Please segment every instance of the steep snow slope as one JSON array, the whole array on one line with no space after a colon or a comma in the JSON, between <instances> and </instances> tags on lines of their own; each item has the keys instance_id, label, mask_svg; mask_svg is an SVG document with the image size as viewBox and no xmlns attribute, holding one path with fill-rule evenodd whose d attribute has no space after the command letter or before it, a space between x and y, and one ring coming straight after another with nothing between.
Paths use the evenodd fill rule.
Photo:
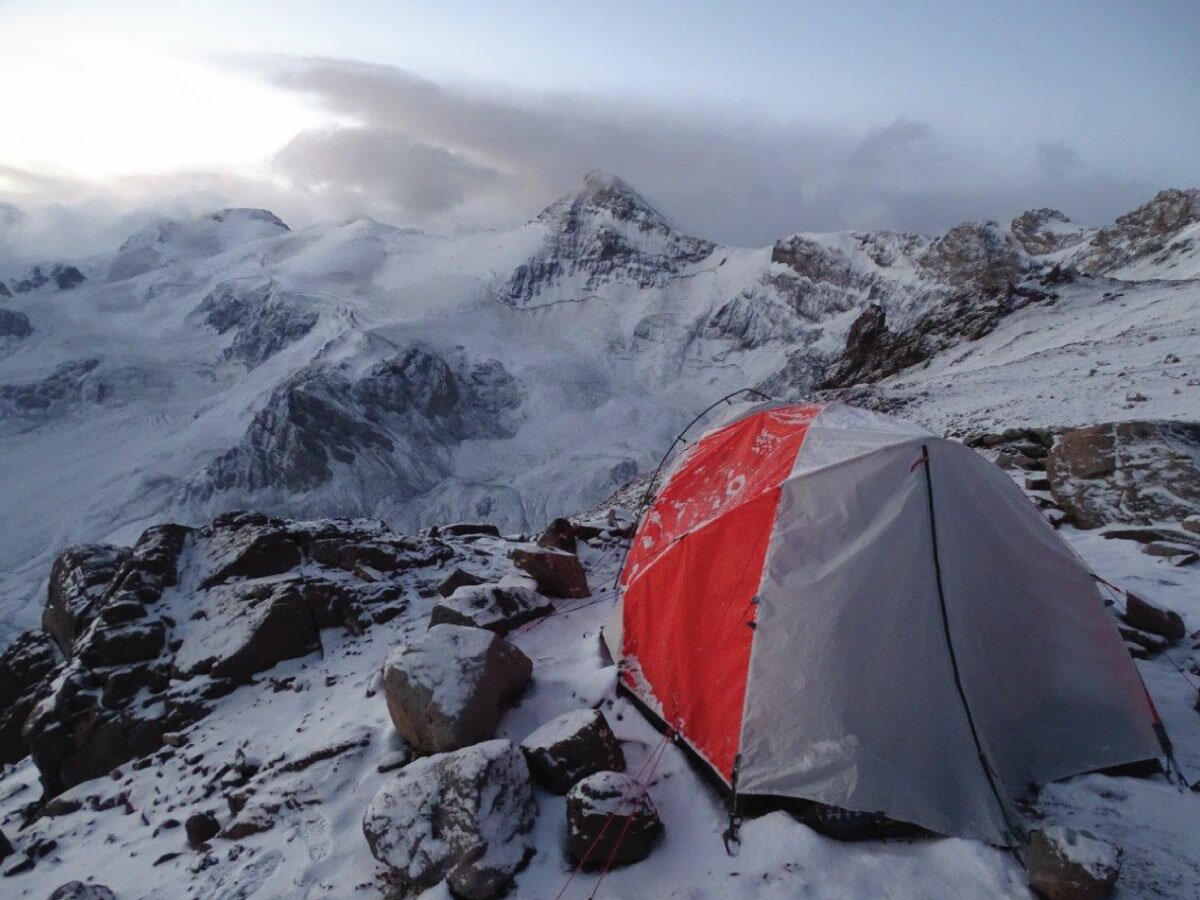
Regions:
<instances>
[{"instance_id":1,"label":"steep snow slope","mask_svg":"<svg viewBox=\"0 0 1200 900\"><path fill-rule=\"evenodd\" d=\"M695 412L730 390L756 385L778 396L802 397L824 383L848 385L905 370L879 388L926 422L951 428L1004 417L1061 424L1126 415L1125 387L1149 396L1156 414L1195 418L1197 389L1180 376L1180 394L1158 395L1153 354L1175 352L1178 372L1200 371L1190 335L1200 292L1195 281L1160 282L1194 276L1200 205L1192 192L1166 192L1105 230L1074 229L1042 210L1012 224L966 223L939 237L884 233L796 235L759 250L725 247L681 233L633 189L614 176L591 172L580 187L516 230L447 238L360 220L293 231L265 210L229 210L186 222L163 222L132 237L113 254L70 263L84 280L51 278L0 294L6 325L0 336L0 633L32 624L51 555L66 544L99 539L131 540L151 520L201 521L222 510L250 506L285 514L382 516L397 528L463 518L484 518L522 529L592 504L653 462ZM1031 387L1038 379L1080 385L1068 406ZM1141 285L1072 276L1055 264L1145 281ZM1145 371L1117 385L1100 361ZM857 357L845 346L853 334L868 338ZM11 288L30 278L2 271Z\"/></svg>"}]
</instances>

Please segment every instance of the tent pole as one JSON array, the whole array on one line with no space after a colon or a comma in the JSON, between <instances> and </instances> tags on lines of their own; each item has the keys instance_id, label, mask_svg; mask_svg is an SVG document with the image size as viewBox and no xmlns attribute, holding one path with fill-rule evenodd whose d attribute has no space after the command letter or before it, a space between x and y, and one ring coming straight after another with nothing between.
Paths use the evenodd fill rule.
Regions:
<instances>
[{"instance_id":1,"label":"tent pole","mask_svg":"<svg viewBox=\"0 0 1200 900\"><path fill-rule=\"evenodd\" d=\"M1007 809L995 779L995 774L983 748L981 740L962 682L949 622L939 551L928 444L922 444L922 456L917 463L923 463L927 493L927 498L937 590L944 636L956 690L966 717L981 767L998 806L1006 828L1012 837L1020 843L1024 841L1023 834L1010 821Z\"/></svg>"}]
</instances>

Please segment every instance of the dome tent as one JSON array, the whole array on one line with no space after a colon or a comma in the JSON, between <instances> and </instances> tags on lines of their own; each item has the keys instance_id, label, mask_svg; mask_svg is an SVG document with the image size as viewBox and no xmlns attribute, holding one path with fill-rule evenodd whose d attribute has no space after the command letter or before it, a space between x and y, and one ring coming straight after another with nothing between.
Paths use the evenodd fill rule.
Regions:
<instances>
[{"instance_id":1,"label":"dome tent","mask_svg":"<svg viewBox=\"0 0 1200 900\"><path fill-rule=\"evenodd\" d=\"M1075 774L1158 757L1154 709L1089 571L1007 475L973 451L892 417L846 406L765 404L706 434L678 459L637 528L621 577L622 599L604 637L619 665L621 688L688 747L717 780L738 797L801 799L884 816L939 832L1004 845L1016 844L1014 801L1031 787Z\"/></svg>"}]
</instances>

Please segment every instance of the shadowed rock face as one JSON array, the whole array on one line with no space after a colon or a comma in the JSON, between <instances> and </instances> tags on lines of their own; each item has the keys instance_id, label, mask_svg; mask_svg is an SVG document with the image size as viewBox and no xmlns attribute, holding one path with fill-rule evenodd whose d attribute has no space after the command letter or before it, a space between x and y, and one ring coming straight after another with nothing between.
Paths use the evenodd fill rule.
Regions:
<instances>
[{"instance_id":1,"label":"shadowed rock face","mask_svg":"<svg viewBox=\"0 0 1200 900\"><path fill-rule=\"evenodd\" d=\"M440 355L415 347L377 364L356 382L336 370L313 366L292 377L273 393L265 408L255 416L241 443L215 460L192 490L202 496L231 488L307 490L329 481L335 466L369 462L415 492L431 487L448 472L450 448L464 439L509 436L504 413L520 404L516 382L495 360L455 369Z\"/></svg>"},{"instance_id":2,"label":"shadowed rock face","mask_svg":"<svg viewBox=\"0 0 1200 900\"><path fill-rule=\"evenodd\" d=\"M109 396L110 390L106 382L96 371L100 365L100 360L94 358L70 361L57 366L50 375L38 381L15 384L0 385L0 419L7 417L42 417L54 415L80 403L102 403Z\"/></svg>"},{"instance_id":3,"label":"shadowed rock face","mask_svg":"<svg viewBox=\"0 0 1200 900\"><path fill-rule=\"evenodd\" d=\"M72 265L54 264L48 267L36 265L22 278L12 280L10 284L12 293L20 294L38 290L49 284L53 284L56 290L69 290L84 282L86 278L78 268ZM6 287L5 294L11 296Z\"/></svg>"},{"instance_id":4,"label":"shadowed rock face","mask_svg":"<svg viewBox=\"0 0 1200 900\"><path fill-rule=\"evenodd\" d=\"M29 336L33 330L28 316L18 311L0 309L0 338L11 337L22 339Z\"/></svg>"},{"instance_id":5,"label":"shadowed rock face","mask_svg":"<svg viewBox=\"0 0 1200 900\"><path fill-rule=\"evenodd\" d=\"M317 312L302 307L303 296L283 291L274 279L241 279L221 283L208 294L194 312L221 335L233 330L233 341L223 352L224 360L243 362L251 370L282 349L307 335L319 320Z\"/></svg>"},{"instance_id":6,"label":"shadowed rock face","mask_svg":"<svg viewBox=\"0 0 1200 900\"><path fill-rule=\"evenodd\" d=\"M0 656L0 766L17 762L25 756L27 751L21 737L22 727L36 699L36 689L59 666L59 658L50 639L43 633L31 631L21 634Z\"/></svg>"}]
</instances>

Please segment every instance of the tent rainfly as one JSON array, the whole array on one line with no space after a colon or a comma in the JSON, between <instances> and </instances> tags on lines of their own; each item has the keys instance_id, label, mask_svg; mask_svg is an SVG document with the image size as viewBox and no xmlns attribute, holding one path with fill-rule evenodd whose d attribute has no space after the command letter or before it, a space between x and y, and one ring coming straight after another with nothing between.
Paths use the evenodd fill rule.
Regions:
<instances>
[{"instance_id":1,"label":"tent rainfly","mask_svg":"<svg viewBox=\"0 0 1200 900\"><path fill-rule=\"evenodd\" d=\"M680 457L641 521L621 575L622 599L605 638L619 664L621 687L689 747L735 797L805 799L1007 847L1018 843L1013 802L1031 787L1076 774L1159 757L1153 707L1088 569L1006 474L973 451L896 418L843 405L763 405L708 433Z\"/></svg>"}]
</instances>

